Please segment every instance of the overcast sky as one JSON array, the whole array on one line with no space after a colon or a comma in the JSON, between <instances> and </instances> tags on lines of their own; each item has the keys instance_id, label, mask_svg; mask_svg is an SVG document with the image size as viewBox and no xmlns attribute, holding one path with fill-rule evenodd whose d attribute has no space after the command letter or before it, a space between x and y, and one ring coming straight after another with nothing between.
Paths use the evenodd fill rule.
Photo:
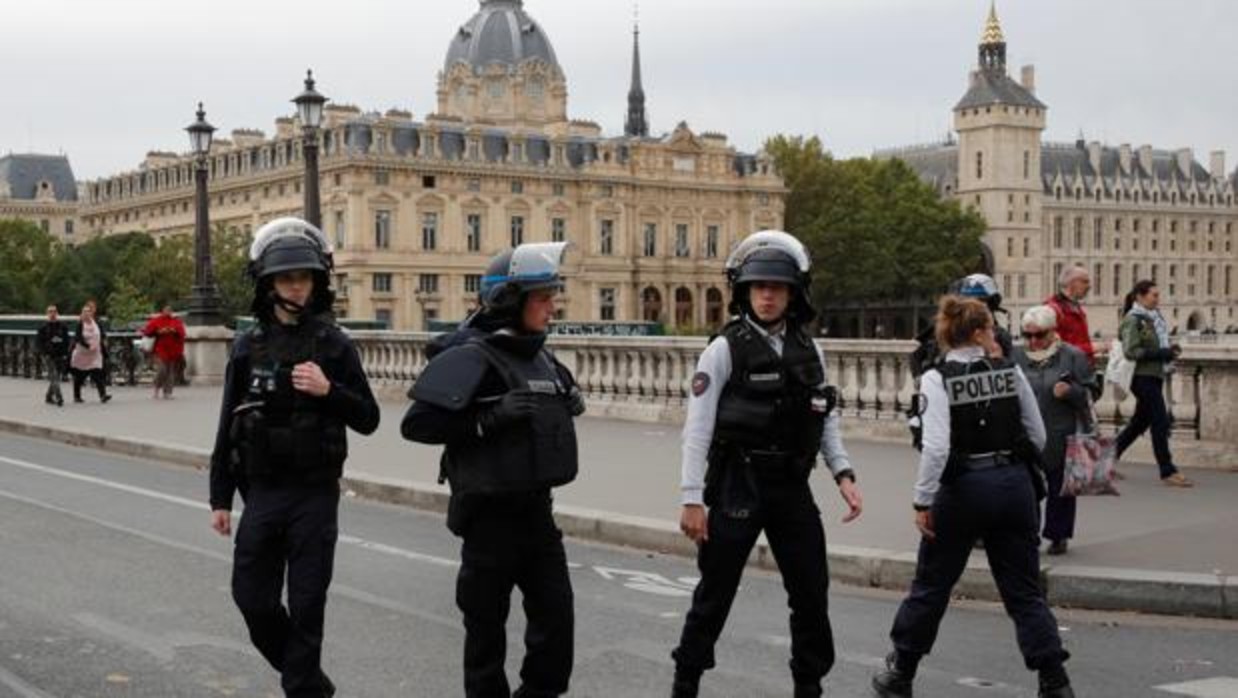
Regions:
<instances>
[{"instance_id":1,"label":"overcast sky","mask_svg":"<svg viewBox=\"0 0 1238 698\"><path fill-rule=\"evenodd\" d=\"M420 118L435 108L435 84L449 40L479 5L475 0L351 0L331 4L274 0L2 0L4 35L0 48L0 151L68 153L79 180L133 169L150 149L185 150L196 101L205 100L209 120L225 133L240 126L272 131L275 117L289 113L306 67L313 66L322 92L335 101L377 110L401 106ZM869 155L873 149L939 139L949 130L951 107L964 93L989 0L648 0L640 7L645 84L653 130L662 133L684 119L695 129L726 132L740 149L755 150L770 134L819 134L838 156ZM1028 61L1037 65L1038 96L1050 106L1046 140L1074 140L1081 130L1090 140L1191 148L1207 167L1209 150L1228 150L1227 170L1238 165L1238 51L1233 39L1238 23L1238 2L1229 0L998 0L1013 74ZM548 32L568 78L570 115L597 121L609 135L621 131L628 81L633 3L628 0L525 0L525 8Z\"/></svg>"}]
</instances>

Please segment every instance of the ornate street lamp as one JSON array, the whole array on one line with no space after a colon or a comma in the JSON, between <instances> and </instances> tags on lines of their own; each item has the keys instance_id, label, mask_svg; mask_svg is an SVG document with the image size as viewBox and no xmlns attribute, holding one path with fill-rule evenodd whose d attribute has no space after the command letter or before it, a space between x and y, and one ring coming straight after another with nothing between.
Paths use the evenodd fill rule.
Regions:
<instances>
[{"instance_id":1,"label":"ornate street lamp","mask_svg":"<svg viewBox=\"0 0 1238 698\"><path fill-rule=\"evenodd\" d=\"M192 150L195 156L195 209L194 250L195 272L186 318L187 324L195 326L217 326L222 324L220 295L213 276L209 222L208 167L208 157L215 128L206 121L203 105L199 102L196 121L185 129L189 133Z\"/></svg>"},{"instance_id":2,"label":"ornate street lamp","mask_svg":"<svg viewBox=\"0 0 1238 698\"><path fill-rule=\"evenodd\" d=\"M303 130L303 153L305 162L304 213L307 221L320 229L322 228L319 188L318 149L318 134L322 121L324 104L329 100L316 91L312 70L308 70L304 85L304 91L292 100L297 106Z\"/></svg>"}]
</instances>

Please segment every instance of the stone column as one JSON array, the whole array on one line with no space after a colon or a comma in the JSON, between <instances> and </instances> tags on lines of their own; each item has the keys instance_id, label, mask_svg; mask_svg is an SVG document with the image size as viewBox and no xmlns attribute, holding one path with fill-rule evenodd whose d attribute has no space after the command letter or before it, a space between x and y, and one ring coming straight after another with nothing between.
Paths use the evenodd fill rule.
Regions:
<instances>
[{"instance_id":1,"label":"stone column","mask_svg":"<svg viewBox=\"0 0 1238 698\"><path fill-rule=\"evenodd\" d=\"M199 386L208 386L221 385L224 380L225 371L234 332L226 327L213 326L187 327L186 356L186 375L191 384Z\"/></svg>"}]
</instances>

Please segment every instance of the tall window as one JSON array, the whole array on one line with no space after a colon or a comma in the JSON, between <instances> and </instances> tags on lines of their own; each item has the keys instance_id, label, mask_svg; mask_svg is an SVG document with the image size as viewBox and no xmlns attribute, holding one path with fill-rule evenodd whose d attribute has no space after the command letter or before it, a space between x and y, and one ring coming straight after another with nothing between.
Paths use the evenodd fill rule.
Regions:
<instances>
[{"instance_id":1,"label":"tall window","mask_svg":"<svg viewBox=\"0 0 1238 698\"><path fill-rule=\"evenodd\" d=\"M690 252L688 237L688 224L676 224L675 251L675 256L679 258L685 258L689 256Z\"/></svg>"},{"instance_id":2,"label":"tall window","mask_svg":"<svg viewBox=\"0 0 1238 698\"><path fill-rule=\"evenodd\" d=\"M1006 242L1007 252L1007 258L1013 258L1015 254L1015 238L1012 236L1007 238Z\"/></svg>"},{"instance_id":3,"label":"tall window","mask_svg":"<svg viewBox=\"0 0 1238 698\"><path fill-rule=\"evenodd\" d=\"M473 213L466 216L466 241L467 251L472 252L479 252L481 247L482 227L482 215Z\"/></svg>"},{"instance_id":4,"label":"tall window","mask_svg":"<svg viewBox=\"0 0 1238 698\"><path fill-rule=\"evenodd\" d=\"M1103 248L1103 219L1097 216L1094 220L1094 231L1093 249L1100 250Z\"/></svg>"},{"instance_id":5,"label":"tall window","mask_svg":"<svg viewBox=\"0 0 1238 698\"><path fill-rule=\"evenodd\" d=\"M1232 266L1226 266L1224 272L1224 292L1227 298L1232 295Z\"/></svg>"},{"instance_id":6,"label":"tall window","mask_svg":"<svg viewBox=\"0 0 1238 698\"><path fill-rule=\"evenodd\" d=\"M421 274L418 278L418 290L423 293L437 293L439 289L439 276L436 274Z\"/></svg>"},{"instance_id":7,"label":"tall window","mask_svg":"<svg viewBox=\"0 0 1238 698\"><path fill-rule=\"evenodd\" d=\"M1024 179L1030 178L1030 151L1023 151L1023 175Z\"/></svg>"},{"instance_id":8,"label":"tall window","mask_svg":"<svg viewBox=\"0 0 1238 698\"><path fill-rule=\"evenodd\" d=\"M1055 216L1053 220L1053 245L1055 249L1061 249L1063 242L1063 218L1060 216Z\"/></svg>"},{"instance_id":9,"label":"tall window","mask_svg":"<svg viewBox=\"0 0 1238 698\"><path fill-rule=\"evenodd\" d=\"M614 288L601 288L599 291L599 301L600 319L604 321L611 321L615 320L615 314L616 292Z\"/></svg>"},{"instance_id":10,"label":"tall window","mask_svg":"<svg viewBox=\"0 0 1238 698\"><path fill-rule=\"evenodd\" d=\"M1216 268L1211 265L1207 267L1206 274L1206 294L1210 297L1214 295L1215 289L1215 274Z\"/></svg>"},{"instance_id":11,"label":"tall window","mask_svg":"<svg viewBox=\"0 0 1238 698\"><path fill-rule=\"evenodd\" d=\"M334 227L335 247L342 250L345 246L346 240L345 211L336 211L334 214Z\"/></svg>"},{"instance_id":12,"label":"tall window","mask_svg":"<svg viewBox=\"0 0 1238 698\"><path fill-rule=\"evenodd\" d=\"M392 293L392 274L388 273L375 273L372 278L372 289L374 293Z\"/></svg>"},{"instance_id":13,"label":"tall window","mask_svg":"<svg viewBox=\"0 0 1238 698\"><path fill-rule=\"evenodd\" d=\"M475 294L480 292L481 284L481 274L469 274L464 276L464 292L470 294Z\"/></svg>"},{"instance_id":14,"label":"tall window","mask_svg":"<svg viewBox=\"0 0 1238 698\"><path fill-rule=\"evenodd\" d=\"M650 257L656 256L657 238L657 225L654 223L646 223L644 228L643 249L643 256Z\"/></svg>"},{"instance_id":15,"label":"tall window","mask_svg":"<svg viewBox=\"0 0 1238 698\"><path fill-rule=\"evenodd\" d=\"M1094 265L1092 282L1096 287L1098 294L1103 292L1102 273L1103 269L1103 265L1099 263Z\"/></svg>"},{"instance_id":16,"label":"tall window","mask_svg":"<svg viewBox=\"0 0 1238 698\"><path fill-rule=\"evenodd\" d=\"M718 225L709 225L706 230L705 257L711 259L718 257L719 235L720 231Z\"/></svg>"},{"instance_id":17,"label":"tall window","mask_svg":"<svg viewBox=\"0 0 1238 698\"><path fill-rule=\"evenodd\" d=\"M66 220L64 226L64 234L67 236L72 236L74 233L74 220Z\"/></svg>"},{"instance_id":18,"label":"tall window","mask_svg":"<svg viewBox=\"0 0 1238 698\"><path fill-rule=\"evenodd\" d=\"M1120 297L1122 292L1121 283L1121 264L1115 264L1113 268L1113 274L1112 293L1114 297Z\"/></svg>"},{"instance_id":19,"label":"tall window","mask_svg":"<svg viewBox=\"0 0 1238 698\"><path fill-rule=\"evenodd\" d=\"M439 218L437 213L431 212L423 213L422 228L422 246L423 250L430 251L436 250L437 246L437 234Z\"/></svg>"},{"instance_id":20,"label":"tall window","mask_svg":"<svg viewBox=\"0 0 1238 698\"><path fill-rule=\"evenodd\" d=\"M1061 274L1063 270L1063 264L1059 262L1054 264L1053 271L1053 278L1055 284L1057 279L1061 278Z\"/></svg>"},{"instance_id":21,"label":"tall window","mask_svg":"<svg viewBox=\"0 0 1238 698\"><path fill-rule=\"evenodd\" d=\"M510 229L511 246L515 247L523 244L524 232L524 216L511 216Z\"/></svg>"},{"instance_id":22,"label":"tall window","mask_svg":"<svg viewBox=\"0 0 1238 698\"><path fill-rule=\"evenodd\" d=\"M1018 292L1017 297L1022 298L1026 298L1027 295L1026 290L1026 275L1022 274L1018 274Z\"/></svg>"},{"instance_id":23,"label":"tall window","mask_svg":"<svg viewBox=\"0 0 1238 698\"><path fill-rule=\"evenodd\" d=\"M1030 257L1030 238L1024 237L1022 243L1023 253L1023 257Z\"/></svg>"},{"instance_id":24,"label":"tall window","mask_svg":"<svg viewBox=\"0 0 1238 698\"><path fill-rule=\"evenodd\" d=\"M566 220L562 218L554 218L551 222L551 236L552 242L564 242L566 239Z\"/></svg>"},{"instance_id":25,"label":"tall window","mask_svg":"<svg viewBox=\"0 0 1238 698\"><path fill-rule=\"evenodd\" d=\"M976 179L983 179L983 152L977 152L975 160L976 170Z\"/></svg>"},{"instance_id":26,"label":"tall window","mask_svg":"<svg viewBox=\"0 0 1238 698\"><path fill-rule=\"evenodd\" d=\"M380 210L375 212L375 247L378 249L389 249L391 244L391 212L387 210Z\"/></svg>"},{"instance_id":27,"label":"tall window","mask_svg":"<svg viewBox=\"0 0 1238 698\"><path fill-rule=\"evenodd\" d=\"M613 255L614 223L613 219L604 219L600 221L599 236L599 253L602 255Z\"/></svg>"}]
</instances>

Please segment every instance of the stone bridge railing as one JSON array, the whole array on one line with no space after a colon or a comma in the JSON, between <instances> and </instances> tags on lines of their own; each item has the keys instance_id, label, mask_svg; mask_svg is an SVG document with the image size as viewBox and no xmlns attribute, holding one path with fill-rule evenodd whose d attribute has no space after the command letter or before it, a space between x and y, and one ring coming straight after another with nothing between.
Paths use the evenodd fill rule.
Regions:
<instances>
[{"instance_id":1,"label":"stone bridge railing","mask_svg":"<svg viewBox=\"0 0 1238 698\"><path fill-rule=\"evenodd\" d=\"M153 371L146 358L133 344L139 335L131 332L116 332L106 334L105 352L106 356L104 365L108 384L132 385L153 379ZM2 330L0 334L0 376L43 379L46 373L43 357L37 351L35 331L17 330Z\"/></svg>"},{"instance_id":2,"label":"stone bridge railing","mask_svg":"<svg viewBox=\"0 0 1238 698\"><path fill-rule=\"evenodd\" d=\"M590 402L591 414L671 423L682 420L696 360L706 343L703 337L658 337L636 338L555 336L550 343L557 355L573 372ZM879 432L892 436L904 433L905 412L915 391L907 359L915 344L905 341L852 340L823 340L830 382L839 388L843 415L867 422ZM1179 437L1238 444L1238 347L1188 345L1175 373L1166 383L1166 395ZM411 385L426 363L425 348L432 335L426 333L354 332L368 374L373 381L405 387ZM1133 414L1135 406L1132 397L1118 402L1109 389L1096 407L1103 423L1122 424Z\"/></svg>"}]
</instances>

